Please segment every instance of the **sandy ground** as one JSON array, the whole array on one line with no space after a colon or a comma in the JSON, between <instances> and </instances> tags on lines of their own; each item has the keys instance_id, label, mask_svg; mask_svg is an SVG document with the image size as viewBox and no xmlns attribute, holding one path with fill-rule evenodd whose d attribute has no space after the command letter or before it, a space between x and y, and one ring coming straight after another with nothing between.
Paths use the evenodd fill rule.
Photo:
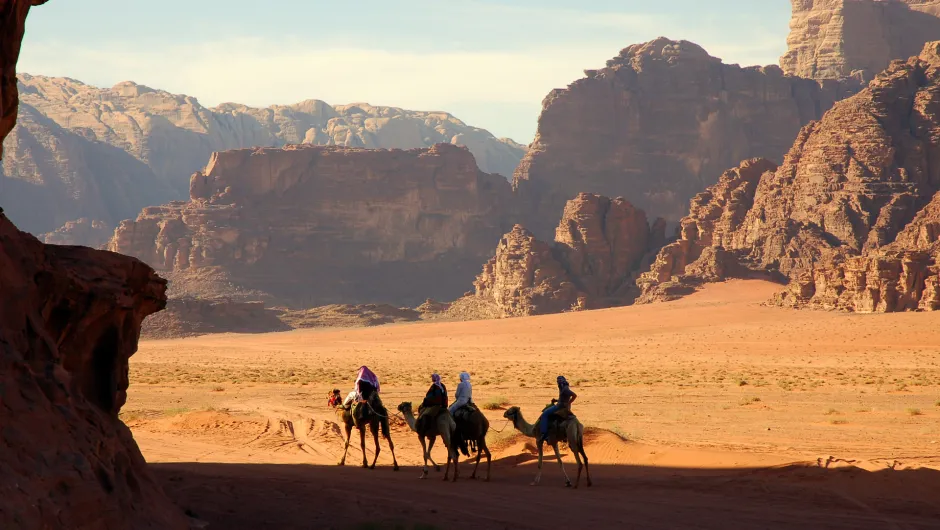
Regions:
<instances>
[{"instance_id":1,"label":"sandy ground","mask_svg":"<svg viewBox=\"0 0 940 530\"><path fill-rule=\"evenodd\" d=\"M167 341L144 341L132 361L130 398L122 413L169 495L213 528L527 528L565 525L569 528L940 528L940 314L855 315L787 310L761 305L778 287L766 282L721 283L675 303L511 320L405 324L365 329L296 331L261 335L219 335ZM349 389L358 365L368 364L382 377L382 397L392 411L401 401L420 401L433 371L439 371L453 390L460 370L472 372L476 403L518 405L531 422L555 392L554 376L564 373L580 396L574 410L588 429L587 447L594 487L568 491L556 463L547 460L542 485L528 486L535 473L533 445L505 423L502 407L488 411L494 460L491 483L466 480L473 468L462 461L460 482L417 481L422 456L416 436L395 416L392 433L401 472L392 472L390 451L383 439L376 470L362 470L357 434L345 468L334 465L343 451L342 431L324 401L328 388ZM564 450L568 474L577 474L573 458ZM435 460L445 461L443 448L435 447ZM366 451L370 461L374 453L371 438Z\"/></svg>"}]
</instances>

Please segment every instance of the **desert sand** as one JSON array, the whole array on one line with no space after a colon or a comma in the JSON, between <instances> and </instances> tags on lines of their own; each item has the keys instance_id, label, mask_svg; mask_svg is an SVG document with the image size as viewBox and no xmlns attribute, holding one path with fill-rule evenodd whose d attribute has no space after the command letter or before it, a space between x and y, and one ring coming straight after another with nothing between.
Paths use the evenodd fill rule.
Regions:
<instances>
[{"instance_id":1,"label":"desert sand","mask_svg":"<svg viewBox=\"0 0 940 530\"><path fill-rule=\"evenodd\" d=\"M168 494L192 514L218 528L442 528L937 528L940 516L940 313L917 313L869 315L790 310L763 305L780 286L758 281L734 281L715 285L677 302L597 311L490 321L399 324L367 329L302 330L258 335L216 335L174 340L144 341L130 363L131 387L122 415ZM402 471L394 472L384 439L376 470L356 468L361 459L356 430L346 468L335 467L343 448L342 432L324 397L333 386L347 392L359 365L370 365L382 379L382 398L392 412L401 401L419 402L434 370L442 374L452 393L461 369L472 373L475 402L491 406L492 482L468 481L472 467L462 460L459 482L419 481L421 456L417 438L396 415L391 432ZM535 474L533 443L513 431L502 416L505 406L518 404L530 422L555 394L554 378L564 373L580 397L573 408L585 426L594 487L568 490L556 463L547 459L541 486L528 485ZM573 456L563 451L568 473L576 474ZM434 458L443 464L445 451L437 445Z\"/></svg>"}]
</instances>

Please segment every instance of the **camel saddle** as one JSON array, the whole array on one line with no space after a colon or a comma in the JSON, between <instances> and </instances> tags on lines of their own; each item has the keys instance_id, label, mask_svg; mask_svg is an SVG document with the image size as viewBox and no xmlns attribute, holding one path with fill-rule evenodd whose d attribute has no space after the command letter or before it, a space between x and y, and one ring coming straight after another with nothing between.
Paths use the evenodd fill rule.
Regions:
<instances>
[{"instance_id":1,"label":"camel saddle","mask_svg":"<svg viewBox=\"0 0 940 530\"><path fill-rule=\"evenodd\" d=\"M419 432L423 431L427 425L428 422L434 422L442 413L447 412L447 408L436 405L429 407L419 407L419 414L416 423L416 427Z\"/></svg>"},{"instance_id":2,"label":"camel saddle","mask_svg":"<svg viewBox=\"0 0 940 530\"><path fill-rule=\"evenodd\" d=\"M462 422L467 421L476 413L480 411L472 401L457 409L454 413L454 420L457 422Z\"/></svg>"},{"instance_id":3,"label":"camel saddle","mask_svg":"<svg viewBox=\"0 0 940 530\"><path fill-rule=\"evenodd\" d=\"M358 402L353 405L351 413L354 420L358 422L361 421L367 417L373 412L379 415L387 416L387 412L378 394L379 393L373 393L368 400L368 402Z\"/></svg>"},{"instance_id":4,"label":"camel saddle","mask_svg":"<svg viewBox=\"0 0 940 530\"><path fill-rule=\"evenodd\" d=\"M548 417L548 426L549 432L551 432L562 429L564 423L569 419L577 417L571 412L570 408L563 408Z\"/></svg>"}]
</instances>

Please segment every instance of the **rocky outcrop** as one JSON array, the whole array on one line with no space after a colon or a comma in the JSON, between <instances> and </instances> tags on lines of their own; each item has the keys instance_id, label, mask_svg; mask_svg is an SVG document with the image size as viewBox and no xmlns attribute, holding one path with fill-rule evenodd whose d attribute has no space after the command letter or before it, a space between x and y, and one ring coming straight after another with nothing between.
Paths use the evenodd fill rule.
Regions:
<instances>
[{"instance_id":1,"label":"rocky outcrop","mask_svg":"<svg viewBox=\"0 0 940 530\"><path fill-rule=\"evenodd\" d=\"M165 304L165 283L149 268L135 259L86 248L46 245L18 230L0 213L0 287L4 294L0 310L0 420L3 450L0 454L0 528L188 528L188 522L164 495L158 484L153 480L128 428L117 417L126 399L128 384L128 359L136 350L141 320Z\"/></svg>"},{"instance_id":2,"label":"rocky outcrop","mask_svg":"<svg viewBox=\"0 0 940 530\"><path fill-rule=\"evenodd\" d=\"M214 155L204 172L196 173L191 180L191 200L144 209L135 221L122 222L108 248L142 259L160 271L169 273L173 283L187 283L185 278L218 272L232 291L250 291L270 302L305 307L334 303L387 301L400 305L416 305L429 296L450 300L462 293L479 264L491 254L492 244L507 229L506 212L510 209L511 188L502 176L481 173L468 149L441 143L431 148L404 151L312 146L307 145L222 152Z\"/></svg>"},{"instance_id":3,"label":"rocky outcrop","mask_svg":"<svg viewBox=\"0 0 940 530\"><path fill-rule=\"evenodd\" d=\"M493 302L503 317L557 313L565 311L609 307L629 303L635 295L634 274L653 241L661 241L662 236L653 232L644 213L622 198L613 199L585 193L568 202L556 231L555 243L551 244L538 239L521 225L517 225L500 240L494 257L487 262L474 284L476 297ZM655 223L656 231L662 228L662 223Z\"/></svg>"},{"instance_id":4,"label":"rocky outcrop","mask_svg":"<svg viewBox=\"0 0 940 530\"><path fill-rule=\"evenodd\" d=\"M101 221L82 218L77 220L68 222L58 229L42 236L44 242L48 244L65 245L79 245L94 248L104 249L113 234L113 228Z\"/></svg>"},{"instance_id":5,"label":"rocky outcrop","mask_svg":"<svg viewBox=\"0 0 940 530\"><path fill-rule=\"evenodd\" d=\"M120 149L88 138L74 131L63 128L27 104L21 104L18 122L3 144L3 159L0 168L0 202L8 215L21 229L37 234L53 231L70 221L84 217L100 220L114 226L122 220L135 215L145 206L163 203L173 198L173 191L158 179L148 167Z\"/></svg>"},{"instance_id":6,"label":"rocky outcrop","mask_svg":"<svg viewBox=\"0 0 940 530\"><path fill-rule=\"evenodd\" d=\"M753 159L744 162L738 167L724 173L716 184L692 199L690 213L680 222L678 239L662 248L648 271L639 276L637 284L642 293L639 302L671 300L694 291L696 287L707 281L721 281L730 276L741 274L742 270L725 249L735 247L735 238L753 204L758 184L765 173L776 171L777 165L765 159Z\"/></svg>"},{"instance_id":7,"label":"rocky outcrop","mask_svg":"<svg viewBox=\"0 0 940 530\"><path fill-rule=\"evenodd\" d=\"M387 304L333 304L329 305L300 310L281 310L278 317L285 323L296 329L330 327L368 327L388 324L419 321L423 314L415 309L397 307Z\"/></svg>"},{"instance_id":8,"label":"rocky outcrop","mask_svg":"<svg viewBox=\"0 0 940 530\"><path fill-rule=\"evenodd\" d=\"M402 149L429 147L438 143L449 143L468 147L484 171L510 176L526 149L509 139L498 139L485 130L469 126L446 112L422 112L389 107L377 107L362 103L332 106L322 101L310 100L292 105L254 108L232 102L208 109L191 96L173 94L130 82L122 82L109 89L93 87L72 79L20 74L20 86L23 101L63 127L122 149L150 167L160 180L174 188L178 199L186 198L190 174L203 167L213 152L260 146L276 147L294 144L333 145L352 147ZM163 200L148 205L162 204Z\"/></svg>"},{"instance_id":9,"label":"rocky outcrop","mask_svg":"<svg viewBox=\"0 0 940 530\"><path fill-rule=\"evenodd\" d=\"M216 333L262 333L284 331L293 329L279 319L278 312L265 308L264 302L240 302L228 300L201 300L193 298L175 298L169 300L164 310L149 317L144 321L141 331L141 337L157 339L184 337Z\"/></svg>"},{"instance_id":10,"label":"rocky outcrop","mask_svg":"<svg viewBox=\"0 0 940 530\"><path fill-rule=\"evenodd\" d=\"M135 259L86 248L45 245L17 228L0 212L0 387L0 528L131 528L182 529L190 527L182 513L170 503L146 469L146 464L127 427L117 418L128 388L128 359L136 350L141 320L164 306L166 284L149 268ZM17 108L14 70L27 14L32 5L43 4L43 0L11 0L0 3L0 142L13 127Z\"/></svg>"},{"instance_id":11,"label":"rocky outcrop","mask_svg":"<svg viewBox=\"0 0 940 530\"><path fill-rule=\"evenodd\" d=\"M791 281L788 290L777 299L781 304L862 311L893 311L919 308L932 310L936 304L936 261L940 231L940 206L936 194L940 187L940 43L928 43L920 56L894 63L858 95L837 104L822 120L804 127L784 162L776 171L761 172L754 187L754 173L747 179L741 170L727 174L712 190L700 196L707 208L693 201L691 215L682 222L693 233L661 251L653 271L640 282L645 294L640 300L657 299L656 289L669 289L668 281L677 276L697 276L681 265L695 258L695 251L683 252L683 245L698 249L709 247L722 254L727 261L746 270L777 274ZM713 236L696 243L696 236L709 210L718 211L729 189L740 189L740 206L733 208L735 219L740 219L744 205L751 203L742 222L726 224L719 239Z\"/></svg>"},{"instance_id":12,"label":"rocky outcrop","mask_svg":"<svg viewBox=\"0 0 940 530\"><path fill-rule=\"evenodd\" d=\"M652 216L676 221L685 215L689 199L713 183L723 170L753 156L781 160L802 126L817 118L835 102L856 89L852 83L827 82L821 85L815 81L785 76L777 66L743 68L723 63L693 43L662 38L626 48L603 69L586 71L586 77L551 93L544 99L536 139L514 175L514 185L524 203L533 204L524 222L538 237L547 237L566 201L581 191L625 197Z\"/></svg>"},{"instance_id":13,"label":"rocky outcrop","mask_svg":"<svg viewBox=\"0 0 940 530\"><path fill-rule=\"evenodd\" d=\"M792 17L787 52L780 60L781 67L787 74L814 79L837 79L855 77L866 82L886 68L892 60L903 59L918 54L926 42L940 38L940 0L792 0Z\"/></svg>"}]
</instances>

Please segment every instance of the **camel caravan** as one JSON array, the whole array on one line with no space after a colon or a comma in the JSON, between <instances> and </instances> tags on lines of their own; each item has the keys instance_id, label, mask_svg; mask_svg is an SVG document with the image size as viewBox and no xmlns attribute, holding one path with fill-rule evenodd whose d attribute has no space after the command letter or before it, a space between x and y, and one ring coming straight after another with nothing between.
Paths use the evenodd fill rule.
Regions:
<instances>
[{"instance_id":1,"label":"camel caravan","mask_svg":"<svg viewBox=\"0 0 940 530\"><path fill-rule=\"evenodd\" d=\"M420 478L427 479L429 472L428 461L438 473L442 467L431 457L431 451L439 436L448 453L443 479L457 481L459 474L458 460L461 454L469 458L472 452L477 457L470 479L476 479L481 458L485 455L487 463L484 481L490 481L491 454L486 442L489 421L472 400L472 387L469 374L463 371L455 396L455 401L449 404L447 390L438 374L432 374L432 383L418 409L416 418L412 402L403 402L396 408L412 431L417 434L423 453L423 469ZM538 458L538 470L532 485L538 485L541 479L545 443L551 446L564 476L566 487L578 488L583 469L588 487L592 486L587 456L584 450L584 427L571 411L571 404L578 398L562 375L557 377L559 397L543 410L536 424L526 422L519 407L514 406L505 411L504 417L523 435L536 439ZM387 442L392 455L394 471L400 470L390 433L389 414L379 397L380 384L377 376L365 365L359 369L353 390L342 400L338 389L333 390L329 398L329 406L334 407L345 428L345 449L338 465L345 465L353 427L359 431L363 468L374 469L380 452L379 430ZM573 485L566 471L559 450L560 442L566 443L577 462L578 472ZM367 428L372 434L375 446L375 454L371 464L367 460L365 438ZM450 476L451 462L454 468L452 480Z\"/></svg>"}]
</instances>

